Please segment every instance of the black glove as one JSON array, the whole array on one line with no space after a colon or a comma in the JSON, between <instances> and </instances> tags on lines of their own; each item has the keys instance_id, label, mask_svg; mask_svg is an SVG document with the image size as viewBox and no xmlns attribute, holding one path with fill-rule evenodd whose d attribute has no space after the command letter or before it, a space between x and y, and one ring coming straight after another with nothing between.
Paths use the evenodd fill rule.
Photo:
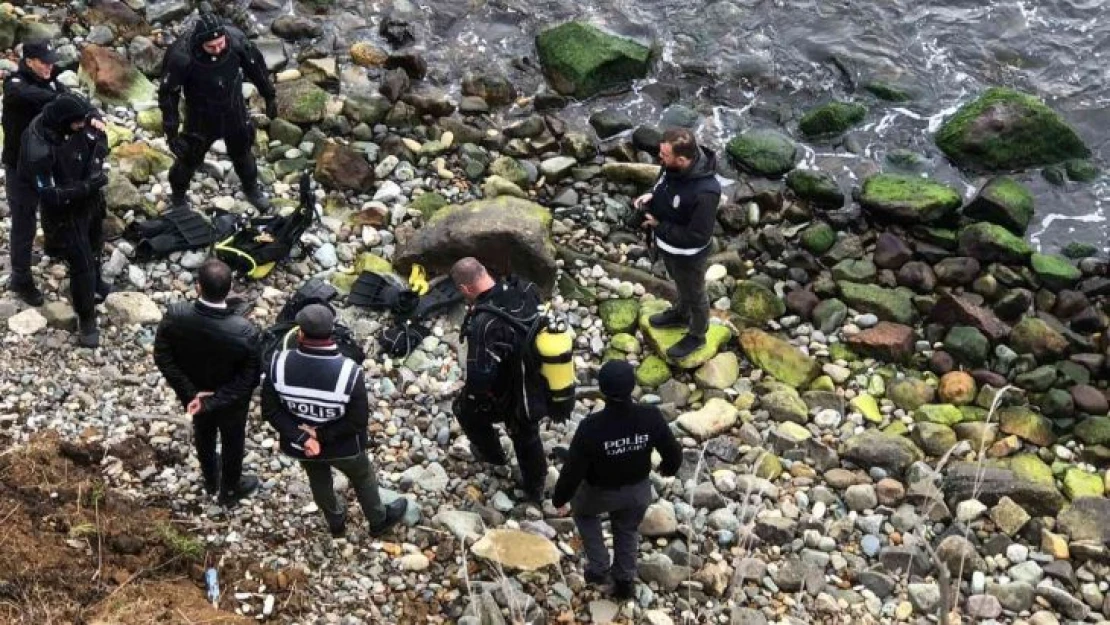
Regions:
<instances>
[{"instance_id":1,"label":"black glove","mask_svg":"<svg viewBox=\"0 0 1110 625\"><path fill-rule=\"evenodd\" d=\"M265 113L268 118L272 120L276 119L278 115L278 111L277 104L275 99L270 99L265 102Z\"/></svg>"}]
</instances>

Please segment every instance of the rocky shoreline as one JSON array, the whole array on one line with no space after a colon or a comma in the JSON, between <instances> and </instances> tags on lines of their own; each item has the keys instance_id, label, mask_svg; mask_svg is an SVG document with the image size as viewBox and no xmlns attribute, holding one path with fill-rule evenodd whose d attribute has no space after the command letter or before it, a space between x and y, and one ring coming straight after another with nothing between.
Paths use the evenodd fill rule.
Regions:
<instances>
[{"instance_id":1,"label":"rocky shoreline","mask_svg":"<svg viewBox=\"0 0 1110 625\"><path fill-rule=\"evenodd\" d=\"M346 290L361 270L405 272L415 261L441 273L455 256L479 251L548 287L576 332L576 358L585 388L603 360L623 357L635 362L642 400L658 402L681 435L686 461L677 480L654 479L660 498L644 520L641 577L634 603L619 607L584 586L571 520L517 503L511 474L474 464L448 410L460 376L455 354L458 314L438 321L420 349L401 362L373 354L365 364L377 406L370 428L383 485L418 502L407 526L389 541L327 539L300 470L277 452L274 433L253 416L246 464L266 482L261 495L229 513L202 496L187 427L149 357L160 307L189 293L199 251L142 264L127 239L113 240L104 270L120 290L106 302L102 349L73 350L63 265L44 261L35 269L49 302L39 311L0 298L6 353L0 384L0 434L9 446L44 431L113 448L126 441L152 449L146 464L104 455L100 469L114 488L191 521L207 548L239 564L220 608L284 622L314 623L699 622L916 622L952 610L948 622L1095 622L1109 618L1110 412L1107 402L1107 262L1077 245L1061 256L1037 253L1022 239L1035 209L1028 190L1008 176L978 175L974 194L930 179L922 155L895 150L882 163L859 158L856 185L820 169L797 168L804 145L851 147L850 129L901 96L893 86L815 108L791 123L742 132L720 149L731 184L721 210L708 286L715 317L708 348L676 363L660 355L679 337L645 325L670 288L638 235L622 228L632 200L657 174L651 158L663 125L696 126L704 114L673 100L659 124L643 125L601 105L586 128L571 128L557 113L568 97L586 97L648 73L647 49L579 23L537 39L537 52L553 89L525 94L493 69L468 75L457 98L427 83L428 64L409 47L404 21L382 18L378 40L323 46L314 18L285 15L257 40L278 80L279 119L257 118L259 163L277 207L292 207L301 170L314 170L323 218L304 238L303 250L263 282L240 284L251 318L265 326L301 282L319 274ZM72 70L62 80L95 96L111 124L110 233L164 209L168 158L152 96L168 27L187 15L186 3L108 0L81 16L65 7L0 8L0 48L47 34ZM969 173L1042 169L1047 179L1075 186L1099 175L1085 145L1055 113L1026 94L1000 89L981 94L948 119L936 136L940 149ZM249 213L226 157L217 150L189 193L195 206ZM341 314L367 345L387 318L348 306ZM547 449L569 442L572 425L548 425L542 434ZM649 96L677 100L662 85L646 85ZM578 414L594 406L587 387Z\"/></svg>"}]
</instances>

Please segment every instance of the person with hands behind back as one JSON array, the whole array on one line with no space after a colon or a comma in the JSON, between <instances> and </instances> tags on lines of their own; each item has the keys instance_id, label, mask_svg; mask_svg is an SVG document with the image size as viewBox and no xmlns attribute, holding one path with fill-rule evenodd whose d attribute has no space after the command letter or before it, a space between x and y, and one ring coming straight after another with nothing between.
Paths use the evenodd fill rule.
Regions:
<instances>
[{"instance_id":1,"label":"person with hands behind back","mask_svg":"<svg viewBox=\"0 0 1110 625\"><path fill-rule=\"evenodd\" d=\"M84 347L98 347L99 339L95 308L98 293L108 289L100 277L100 259L103 247L102 223L107 211L102 190L109 180L102 167L108 154L108 145L98 111L77 95L66 93L51 101L22 133L17 172L22 184L33 188L41 205L43 222L52 224L53 241L47 244L61 251L69 268L71 302L78 319L78 343Z\"/></svg>"},{"instance_id":2,"label":"person with hands behind back","mask_svg":"<svg viewBox=\"0 0 1110 625\"><path fill-rule=\"evenodd\" d=\"M403 519L409 501L401 497L386 507L381 500L376 473L367 455L369 411L369 401L361 365L341 354L333 338L336 317L330 308L321 304L310 304L298 312L294 320L299 328L297 348L278 351L266 365L262 388L262 412L267 421L279 432L281 452L300 462L306 473L314 500L324 516L331 534L336 537L343 536L346 526L346 505L337 499L333 484L333 468L345 474L369 523L369 533L375 537L381 536Z\"/></svg>"},{"instance_id":3,"label":"person with hands behind back","mask_svg":"<svg viewBox=\"0 0 1110 625\"><path fill-rule=\"evenodd\" d=\"M698 145L692 131L680 128L665 131L658 151L663 170L651 192L634 199L634 208L645 213L641 227L653 230L655 248L660 252L669 275L676 283L678 299L671 308L651 316L649 321L653 327L686 327L689 333L667 350L667 356L675 361L684 358L704 346L709 318L709 308L705 285L705 275L721 192L720 184L716 178L717 159L712 151Z\"/></svg>"},{"instance_id":4,"label":"person with hands behind back","mask_svg":"<svg viewBox=\"0 0 1110 625\"><path fill-rule=\"evenodd\" d=\"M635 371L627 362L614 360L603 365L599 373L599 389L606 401L603 409L585 418L577 427L552 497L552 504L564 515L572 509L575 523L581 536L587 559L585 574L587 582L597 584L613 583L612 592L619 599L631 599L636 575L640 524L652 499L652 487L649 476L653 451L658 451L662 459L658 472L667 477L675 476L682 462L682 449L658 408L633 402L631 395L635 386ZM602 532L601 514L608 514L613 536L612 567Z\"/></svg>"},{"instance_id":5,"label":"person with hands behind back","mask_svg":"<svg viewBox=\"0 0 1110 625\"><path fill-rule=\"evenodd\" d=\"M254 492L261 484L256 476L242 475L247 417L254 388L258 385L260 369L259 331L252 323L232 310L226 300L232 284L231 268L220 260L210 259L198 268L196 280L198 300L191 302L176 302L168 308L156 332L154 347L154 362L194 422L194 441L206 491L210 494L218 493L221 505L232 505ZM217 453L217 438L220 442L222 454Z\"/></svg>"}]
</instances>

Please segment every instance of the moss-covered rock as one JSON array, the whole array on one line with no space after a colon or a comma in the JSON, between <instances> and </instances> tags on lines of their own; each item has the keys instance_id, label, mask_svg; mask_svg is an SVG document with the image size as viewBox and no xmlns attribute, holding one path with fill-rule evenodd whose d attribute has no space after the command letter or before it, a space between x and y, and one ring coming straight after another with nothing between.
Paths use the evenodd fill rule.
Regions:
<instances>
[{"instance_id":1,"label":"moss-covered rock","mask_svg":"<svg viewBox=\"0 0 1110 625\"><path fill-rule=\"evenodd\" d=\"M808 251L816 255L820 255L832 248L836 241L836 232L828 223L822 222L817 222L806 228L800 235L801 245Z\"/></svg>"},{"instance_id":2,"label":"moss-covered rock","mask_svg":"<svg viewBox=\"0 0 1110 625\"><path fill-rule=\"evenodd\" d=\"M801 388L819 374L820 368L816 361L786 341L776 336L757 329L750 328L740 331L740 344L744 352L752 362L778 380L797 388Z\"/></svg>"},{"instance_id":3,"label":"moss-covered rock","mask_svg":"<svg viewBox=\"0 0 1110 625\"><path fill-rule=\"evenodd\" d=\"M906 223L931 223L947 217L960 207L962 200L960 193L951 187L922 177L893 174L875 174L864 181L859 199L861 205L872 214L883 218Z\"/></svg>"},{"instance_id":4,"label":"moss-covered rock","mask_svg":"<svg viewBox=\"0 0 1110 625\"><path fill-rule=\"evenodd\" d=\"M1098 252L1098 248L1090 243L1085 243L1077 241L1071 241L1066 244L1061 251L1062 255L1071 259L1081 259L1095 256Z\"/></svg>"},{"instance_id":5,"label":"moss-covered rock","mask_svg":"<svg viewBox=\"0 0 1110 625\"><path fill-rule=\"evenodd\" d=\"M599 304L598 313L607 332L611 334L626 333L633 331L636 326L640 310L640 304L638 300L632 299L608 299Z\"/></svg>"},{"instance_id":6,"label":"moss-covered rock","mask_svg":"<svg viewBox=\"0 0 1110 625\"><path fill-rule=\"evenodd\" d=\"M1052 430L1051 422L1041 415L1024 406L1015 406L1000 409L998 413L1000 429L1003 433L1015 435L1024 440L1043 447L1053 444L1056 438Z\"/></svg>"},{"instance_id":7,"label":"moss-covered rock","mask_svg":"<svg viewBox=\"0 0 1110 625\"><path fill-rule=\"evenodd\" d=\"M127 58L112 49L88 43L81 51L79 77L100 100L114 106L130 106L136 110L157 100L156 87L143 73L131 65Z\"/></svg>"},{"instance_id":8,"label":"moss-covered rock","mask_svg":"<svg viewBox=\"0 0 1110 625\"><path fill-rule=\"evenodd\" d=\"M959 423L963 420L963 415L959 408L950 404L925 404L918 407L913 414L915 422L940 424L951 427Z\"/></svg>"},{"instance_id":9,"label":"moss-covered rock","mask_svg":"<svg viewBox=\"0 0 1110 625\"><path fill-rule=\"evenodd\" d=\"M797 198L819 207L834 209L839 208L844 204L845 196L834 176L827 172L811 170L795 169L786 176L786 184L794 193Z\"/></svg>"},{"instance_id":10,"label":"moss-covered rock","mask_svg":"<svg viewBox=\"0 0 1110 625\"><path fill-rule=\"evenodd\" d=\"M556 91L582 99L606 90L628 86L633 80L645 77L649 71L652 53L650 48L632 40L606 32L591 24L578 21L571 21L538 33L535 42L538 58L551 85Z\"/></svg>"},{"instance_id":11,"label":"moss-covered rock","mask_svg":"<svg viewBox=\"0 0 1110 625\"><path fill-rule=\"evenodd\" d=\"M726 152L735 164L746 171L770 178L780 177L793 169L797 160L798 147L789 137L777 131L769 129L758 129L748 131L730 140L726 147Z\"/></svg>"},{"instance_id":12,"label":"moss-covered rock","mask_svg":"<svg viewBox=\"0 0 1110 625\"><path fill-rule=\"evenodd\" d=\"M908 102L914 99L913 94L908 90L891 83L879 80L874 80L865 84L864 88L873 95L881 100L897 103L902 102Z\"/></svg>"},{"instance_id":13,"label":"moss-covered rock","mask_svg":"<svg viewBox=\"0 0 1110 625\"><path fill-rule=\"evenodd\" d=\"M597 301L597 296L593 289L587 286L582 285L573 277L563 272L558 279L558 290L560 295L567 300L575 300L582 305L590 305Z\"/></svg>"},{"instance_id":14,"label":"moss-covered rock","mask_svg":"<svg viewBox=\"0 0 1110 625\"><path fill-rule=\"evenodd\" d=\"M933 401L936 393L935 388L920 378L907 377L892 381L887 387L887 397L899 408L909 411L915 410L919 407Z\"/></svg>"},{"instance_id":15,"label":"moss-covered rock","mask_svg":"<svg viewBox=\"0 0 1110 625\"><path fill-rule=\"evenodd\" d=\"M108 183L104 190L105 202L109 211L121 215L131 210L141 209L144 203L142 194L126 176L114 171L108 174Z\"/></svg>"},{"instance_id":16,"label":"moss-covered rock","mask_svg":"<svg viewBox=\"0 0 1110 625\"><path fill-rule=\"evenodd\" d=\"M844 442L840 450L840 455L855 464L868 469L878 466L900 474L916 461L922 460L924 456L921 450L908 439L899 435L870 429L853 436Z\"/></svg>"},{"instance_id":17,"label":"moss-covered rock","mask_svg":"<svg viewBox=\"0 0 1110 625\"><path fill-rule=\"evenodd\" d=\"M275 140L286 146L298 146L304 135L304 131L297 125L283 119L279 118L271 121L268 130L270 137Z\"/></svg>"},{"instance_id":18,"label":"moss-covered rock","mask_svg":"<svg viewBox=\"0 0 1110 625\"><path fill-rule=\"evenodd\" d=\"M1088 158L1091 152L1072 128L1057 114L1034 96L1004 88L991 88L975 100L964 105L942 125L936 135L936 143L954 163L962 167L990 170L1013 170L1058 163L1075 158Z\"/></svg>"},{"instance_id":19,"label":"moss-covered rock","mask_svg":"<svg viewBox=\"0 0 1110 625\"><path fill-rule=\"evenodd\" d=\"M1071 501L1081 497L1103 497L1105 490L1105 484L1102 476L1087 472L1073 466L1065 471L1063 479L1063 492Z\"/></svg>"},{"instance_id":20,"label":"moss-covered rock","mask_svg":"<svg viewBox=\"0 0 1110 625\"><path fill-rule=\"evenodd\" d=\"M851 407L862 415L865 420L870 423L877 424L883 422L883 417L875 397L867 393L860 393L849 402Z\"/></svg>"},{"instance_id":21,"label":"moss-covered rock","mask_svg":"<svg viewBox=\"0 0 1110 625\"><path fill-rule=\"evenodd\" d=\"M686 328L654 328L649 321L650 316L669 308L669 303L659 300L653 300L641 304L640 328L646 342L660 357L665 357L666 351L685 336ZM731 339L733 333L726 327L719 324L710 324L706 336L706 345L677 362L670 363L683 370L696 369L718 353L721 348Z\"/></svg>"},{"instance_id":22,"label":"moss-covered rock","mask_svg":"<svg viewBox=\"0 0 1110 625\"><path fill-rule=\"evenodd\" d=\"M1034 215L1034 199L1032 194L1025 186L1009 177L995 177L987 182L979 191L975 199L964 208L964 214L971 219L993 223L1004 227L1019 236L1024 234Z\"/></svg>"},{"instance_id":23,"label":"moss-covered rock","mask_svg":"<svg viewBox=\"0 0 1110 625\"><path fill-rule=\"evenodd\" d=\"M1096 164L1091 159L1070 159L1064 163L1065 170L1069 179L1076 182L1092 182L1099 177L1100 172Z\"/></svg>"},{"instance_id":24,"label":"moss-covered rock","mask_svg":"<svg viewBox=\"0 0 1110 625\"><path fill-rule=\"evenodd\" d=\"M744 280L737 283L731 297L731 310L745 321L755 324L762 324L780 317L786 313L785 303L771 290L756 282Z\"/></svg>"},{"instance_id":25,"label":"moss-covered rock","mask_svg":"<svg viewBox=\"0 0 1110 625\"><path fill-rule=\"evenodd\" d=\"M808 137L826 136L840 134L863 121L867 112L866 107L858 103L830 102L810 110L802 118L799 123L799 130Z\"/></svg>"},{"instance_id":26,"label":"moss-covered rock","mask_svg":"<svg viewBox=\"0 0 1110 625\"><path fill-rule=\"evenodd\" d=\"M783 474L783 470L782 463L775 454L768 452L763 452L756 460L753 467L753 473L759 478L773 481Z\"/></svg>"},{"instance_id":27,"label":"moss-covered rock","mask_svg":"<svg viewBox=\"0 0 1110 625\"><path fill-rule=\"evenodd\" d=\"M643 387L648 388L656 388L671 378L671 373L666 361L655 355L648 355L641 363L634 373L638 384Z\"/></svg>"},{"instance_id":28,"label":"moss-covered rock","mask_svg":"<svg viewBox=\"0 0 1110 625\"><path fill-rule=\"evenodd\" d=\"M804 425L809 419L808 406L793 388L786 387L781 390L770 391L761 396L760 401L761 408L767 411L772 420L780 422L791 422Z\"/></svg>"},{"instance_id":29,"label":"moss-covered rock","mask_svg":"<svg viewBox=\"0 0 1110 625\"><path fill-rule=\"evenodd\" d=\"M651 187L658 178L660 170L658 165L642 163L633 163L613 162L603 164L601 170L602 177L609 181L621 184L631 184L644 189Z\"/></svg>"},{"instance_id":30,"label":"moss-covered rock","mask_svg":"<svg viewBox=\"0 0 1110 625\"><path fill-rule=\"evenodd\" d=\"M325 118L328 99L328 94L314 83L305 79L293 80L276 84L278 114L281 119L298 124L308 124L320 122Z\"/></svg>"},{"instance_id":31,"label":"moss-covered rock","mask_svg":"<svg viewBox=\"0 0 1110 625\"><path fill-rule=\"evenodd\" d=\"M626 333L618 333L613 336L610 341L609 347L622 353L627 354L638 354L641 350L641 345L638 339L633 335Z\"/></svg>"},{"instance_id":32,"label":"moss-covered rock","mask_svg":"<svg viewBox=\"0 0 1110 625\"><path fill-rule=\"evenodd\" d=\"M393 106L389 100L381 96L366 97L352 96L344 100L342 111L344 116L356 123L365 123L370 126L383 122ZM290 123L297 120L289 119Z\"/></svg>"},{"instance_id":33,"label":"moss-covered rock","mask_svg":"<svg viewBox=\"0 0 1110 625\"><path fill-rule=\"evenodd\" d=\"M1012 264L1023 264L1033 252L1032 248L1022 239L1003 227L995 224L984 222L978 222L960 229L958 243L958 250L961 255L972 257L982 262L992 262L996 261Z\"/></svg>"},{"instance_id":34,"label":"moss-covered rock","mask_svg":"<svg viewBox=\"0 0 1110 625\"><path fill-rule=\"evenodd\" d=\"M430 220L438 210L449 204L448 200L440 194L436 192L428 192L415 197L409 207L420 211L425 221Z\"/></svg>"},{"instance_id":35,"label":"moss-covered rock","mask_svg":"<svg viewBox=\"0 0 1110 625\"><path fill-rule=\"evenodd\" d=\"M958 406L963 406L971 404L975 401L977 394L977 385L974 378L969 374L963 371L950 371L942 376L938 388L938 394L941 401Z\"/></svg>"},{"instance_id":36,"label":"moss-covered rock","mask_svg":"<svg viewBox=\"0 0 1110 625\"><path fill-rule=\"evenodd\" d=\"M846 259L839 262L832 267L831 272L834 280L865 284L874 280L877 276L878 270L875 264L870 259L865 258L861 259Z\"/></svg>"},{"instance_id":37,"label":"moss-covered rock","mask_svg":"<svg viewBox=\"0 0 1110 625\"><path fill-rule=\"evenodd\" d=\"M851 282L841 281L836 283L844 300L851 306L861 311L875 314L881 319L907 325L912 325L918 316L912 300L912 292L898 289L888 289L872 284L860 284Z\"/></svg>"},{"instance_id":38,"label":"moss-covered rock","mask_svg":"<svg viewBox=\"0 0 1110 625\"><path fill-rule=\"evenodd\" d=\"M1088 445L1110 445L1110 417L1088 417L1076 425L1074 429L1075 436Z\"/></svg>"},{"instance_id":39,"label":"moss-covered rock","mask_svg":"<svg viewBox=\"0 0 1110 625\"><path fill-rule=\"evenodd\" d=\"M508 196L518 198L524 200L528 200L528 194L518 185L498 175L491 175L486 178L481 187L483 196L487 198L494 198L504 196Z\"/></svg>"},{"instance_id":40,"label":"moss-covered rock","mask_svg":"<svg viewBox=\"0 0 1110 625\"><path fill-rule=\"evenodd\" d=\"M951 427L940 423L928 422L917 422L912 433L912 440L929 456L938 457L943 456L953 446L957 444L957 436Z\"/></svg>"},{"instance_id":41,"label":"moss-covered rock","mask_svg":"<svg viewBox=\"0 0 1110 625\"><path fill-rule=\"evenodd\" d=\"M1006 462L1007 466L1019 479L1055 488L1055 480L1051 468L1034 454L1025 453L1015 455Z\"/></svg>"},{"instance_id":42,"label":"moss-covered rock","mask_svg":"<svg viewBox=\"0 0 1110 625\"><path fill-rule=\"evenodd\" d=\"M961 362L975 367L986 362L990 352L990 340L976 328L968 326L953 326L949 330L944 340L944 349L957 358Z\"/></svg>"},{"instance_id":43,"label":"moss-covered rock","mask_svg":"<svg viewBox=\"0 0 1110 625\"><path fill-rule=\"evenodd\" d=\"M1014 327L1011 333L1009 342L1011 349L1020 354L1031 354L1040 362L1059 360L1067 355L1068 347L1067 339L1043 320L1036 317L1025 316Z\"/></svg>"},{"instance_id":44,"label":"moss-covered rock","mask_svg":"<svg viewBox=\"0 0 1110 625\"><path fill-rule=\"evenodd\" d=\"M109 161L118 173L125 175L128 179L137 184L145 183L153 176L169 169L173 163L173 157L143 141L120 144L110 154Z\"/></svg>"},{"instance_id":45,"label":"moss-covered rock","mask_svg":"<svg viewBox=\"0 0 1110 625\"><path fill-rule=\"evenodd\" d=\"M1055 255L1032 253L1030 260L1032 269L1044 286L1054 291L1058 291L1073 286L1082 276L1082 272L1065 258Z\"/></svg>"}]
</instances>

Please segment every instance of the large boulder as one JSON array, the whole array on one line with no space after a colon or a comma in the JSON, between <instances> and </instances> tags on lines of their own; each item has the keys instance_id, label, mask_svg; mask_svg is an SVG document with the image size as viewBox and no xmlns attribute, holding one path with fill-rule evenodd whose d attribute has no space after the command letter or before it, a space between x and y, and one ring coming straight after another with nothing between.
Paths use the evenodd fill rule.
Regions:
<instances>
[{"instance_id":1,"label":"large boulder","mask_svg":"<svg viewBox=\"0 0 1110 625\"><path fill-rule=\"evenodd\" d=\"M798 148L794 141L787 136L777 131L769 129L757 129L745 132L729 141L726 147L727 154L736 165L748 172L776 179L794 169L797 160Z\"/></svg>"},{"instance_id":2,"label":"large boulder","mask_svg":"<svg viewBox=\"0 0 1110 625\"><path fill-rule=\"evenodd\" d=\"M82 51L80 58L80 75L88 84L97 97L109 104L123 106L154 102L156 98L156 88L143 73L131 65L125 57L113 49L92 44L87 44Z\"/></svg>"},{"instance_id":3,"label":"large boulder","mask_svg":"<svg viewBox=\"0 0 1110 625\"><path fill-rule=\"evenodd\" d=\"M329 94L312 82L306 79L293 80L276 84L276 97L279 117L290 122L300 124L308 124L320 122L325 118Z\"/></svg>"},{"instance_id":4,"label":"large boulder","mask_svg":"<svg viewBox=\"0 0 1110 625\"><path fill-rule=\"evenodd\" d=\"M741 331L739 339L742 349L752 363L783 383L796 387L804 386L819 374L820 366L814 359L799 350L788 342L776 336L760 330L751 328Z\"/></svg>"},{"instance_id":5,"label":"large boulder","mask_svg":"<svg viewBox=\"0 0 1110 625\"><path fill-rule=\"evenodd\" d=\"M912 293L901 289L887 289L874 284L861 284L852 282L838 281L837 285L845 302L859 311L876 314L880 319L906 325L912 325L917 318L917 313L912 300Z\"/></svg>"},{"instance_id":6,"label":"large boulder","mask_svg":"<svg viewBox=\"0 0 1110 625\"><path fill-rule=\"evenodd\" d=\"M419 263L433 273L446 274L457 259L469 256L475 256L497 274L512 272L536 283L542 290L549 292L554 285L556 270L553 245L550 235L551 214L543 206L517 198L505 196L441 208L419 231L399 242L393 264L401 274L407 275L413 263Z\"/></svg>"},{"instance_id":7,"label":"large boulder","mask_svg":"<svg viewBox=\"0 0 1110 625\"><path fill-rule=\"evenodd\" d=\"M845 196L836 178L829 172L818 170L795 169L786 176L786 184L794 193L796 197L813 205L819 207L834 209L843 207Z\"/></svg>"},{"instance_id":8,"label":"large boulder","mask_svg":"<svg viewBox=\"0 0 1110 625\"><path fill-rule=\"evenodd\" d=\"M863 121L868 109L859 103L830 102L808 111L799 122L799 130L808 137L814 137L834 135L840 134Z\"/></svg>"},{"instance_id":9,"label":"large boulder","mask_svg":"<svg viewBox=\"0 0 1110 625\"><path fill-rule=\"evenodd\" d=\"M654 164L613 162L602 164L601 175L607 180L621 184L632 184L642 188L651 187L659 177L660 167Z\"/></svg>"},{"instance_id":10,"label":"large boulder","mask_svg":"<svg viewBox=\"0 0 1110 625\"><path fill-rule=\"evenodd\" d=\"M1032 194L1025 186L1011 178L1002 176L991 179L980 189L975 199L966 206L963 213L971 219L993 223L1004 227L1018 235L1023 235L1034 215L1034 200Z\"/></svg>"},{"instance_id":11,"label":"large boulder","mask_svg":"<svg viewBox=\"0 0 1110 625\"><path fill-rule=\"evenodd\" d=\"M1058 291L1069 288L1075 284L1082 276L1081 271L1067 259L1058 255L1035 253L1031 255L1030 262L1033 271L1044 286L1053 291Z\"/></svg>"},{"instance_id":12,"label":"large boulder","mask_svg":"<svg viewBox=\"0 0 1110 625\"><path fill-rule=\"evenodd\" d=\"M1091 152L1076 133L1059 115L1033 96L1005 88L991 88L975 100L964 105L942 125L936 135L936 144L953 162L962 167L987 170L1014 170L1063 162L1069 159L1090 157Z\"/></svg>"},{"instance_id":13,"label":"large boulder","mask_svg":"<svg viewBox=\"0 0 1110 625\"><path fill-rule=\"evenodd\" d=\"M1004 467L986 466L971 462L957 462L950 465L943 479L942 488L946 498L953 507L961 501L976 499L989 506L997 504L1002 498L1007 497L1034 516L1054 515L1065 505L1066 500L1053 484L1024 478L1019 473Z\"/></svg>"},{"instance_id":14,"label":"large boulder","mask_svg":"<svg viewBox=\"0 0 1110 625\"><path fill-rule=\"evenodd\" d=\"M560 93L582 99L610 89L626 87L634 80L645 77L649 71L652 53L651 49L635 41L606 32L591 24L579 21L572 21L545 30L538 34L535 41L538 58L553 88Z\"/></svg>"},{"instance_id":15,"label":"large boulder","mask_svg":"<svg viewBox=\"0 0 1110 625\"><path fill-rule=\"evenodd\" d=\"M359 152L345 145L332 141L327 141L324 145L316 159L315 178L324 185L333 189L365 192L370 189L374 179L374 171L364 156Z\"/></svg>"},{"instance_id":16,"label":"large boulder","mask_svg":"<svg viewBox=\"0 0 1110 625\"><path fill-rule=\"evenodd\" d=\"M958 236L958 248L960 254L971 257L983 262L992 262L996 261L1013 264L1023 264L1033 252L1032 248L1022 239L1003 227L995 224L984 222L977 222L961 229Z\"/></svg>"},{"instance_id":17,"label":"large boulder","mask_svg":"<svg viewBox=\"0 0 1110 625\"><path fill-rule=\"evenodd\" d=\"M961 206L962 200L960 193L951 187L925 178L893 174L878 174L870 177L864 181L859 199L860 204L871 213L880 217L910 224L931 223L948 216Z\"/></svg>"}]
</instances>

